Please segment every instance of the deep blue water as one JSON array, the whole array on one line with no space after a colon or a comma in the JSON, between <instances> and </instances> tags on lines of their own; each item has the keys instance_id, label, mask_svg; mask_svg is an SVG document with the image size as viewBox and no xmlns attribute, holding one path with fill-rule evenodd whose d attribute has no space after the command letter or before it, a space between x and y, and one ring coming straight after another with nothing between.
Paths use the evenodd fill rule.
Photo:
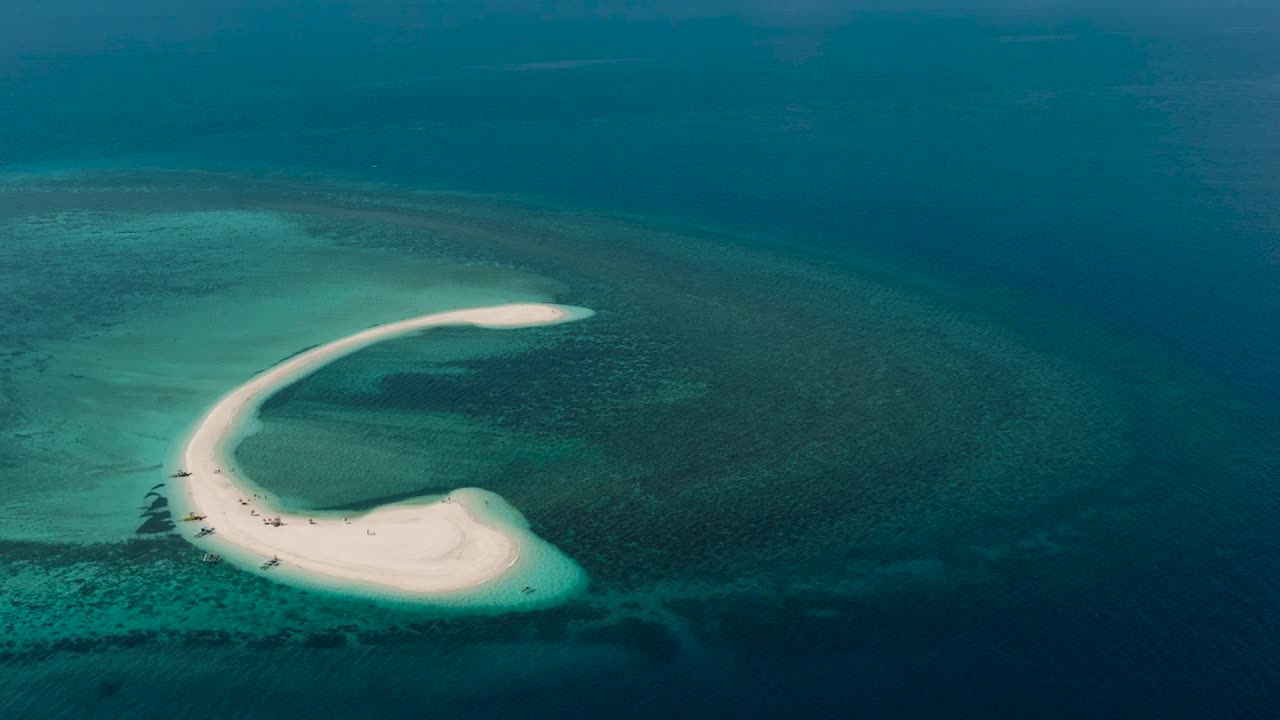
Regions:
<instances>
[{"instance_id":1,"label":"deep blue water","mask_svg":"<svg viewBox=\"0 0 1280 720\"><path fill-rule=\"evenodd\" d=\"M590 608L427 631L397 627L331 648L320 631L307 644L212 637L69 643L8 659L13 712L24 717L508 716L557 717L1274 717L1280 710L1280 533L1275 422L1280 419L1280 13L1267 3L1145 5L1123 9L1071 2L1028 8L999 3L904 7L775 3L614 6L584 10L501 3L213 3L189 7L119 0L89 12L66 2L0 10L0 170L170 169L270 182L345 182L537 197L565 212L607 212L642 229L605 244L530 231L491 253L561 280L602 318L524 356L465 365L518 388L483 392L435 375L387 374L372 397L320 375L278 402L281 424L317 408L456 411L526 432L569 432L617 463L538 458L545 485L497 477L497 489L589 570L602 597L655 598L651 618L584 635L568 631ZM947 390L946 364L889 368L920 400L877 415L836 397L841 415L810 427L787 415L781 371L752 370L785 363L812 379L869 369L857 342L830 340L864 307L854 274L983 323L1083 372L1031 371L996 393L1005 370L975 352L962 358L970 385ZM596 509L554 478L593 470L658 496L689 478L696 503L771 503L770 492L797 493L796 512L812 512L823 492L854 520L819 526L809 538L776 517L725 508L724 528L763 535L742 554L723 558L690 518L659 539L643 502L620 493ZM1042 469L1051 441L951 476L961 444L927 443L952 429L912 418L916 407L963 426L1004 401L1012 418L1060 437L1072 465ZM823 568L856 568L861 579L925 555L967 570L934 583L847 592ZM708 388L703 414L653 412L620 389L653 371ZM793 425L835 447L860 422L887 428L877 450L840 455L783 433L720 427L698 446L698 427L727 419ZM978 488L1006 477L1038 477L1021 513L977 514L965 501L1000 505L1002 498L919 490L936 477ZM693 308L747 298L780 305L791 315L758 319L718 309L714 328L700 334ZM1067 550L973 560L972 551L1026 535ZM689 444L664 455L629 438L653 421ZM565 390L539 379L588 378L579 414L551 405ZM1084 439L1124 444L1106 471L1090 468ZM739 350L764 327L794 329L773 349ZM929 347L926 320L923 340L875 327L857 338ZM631 294L674 288L689 295L647 305ZM10 544L9 555L59 558L61 550ZM901 528L879 514L940 512ZM1109 410L1070 421L1068 399ZM678 312L666 349L655 315ZM648 365L609 351L634 341ZM818 269L769 272L770 258ZM524 392L529 414L497 409ZM840 495L870 472L875 489ZM713 590L684 588L699 576L716 577ZM817 407L818 386L796 394Z\"/></svg>"}]
</instances>

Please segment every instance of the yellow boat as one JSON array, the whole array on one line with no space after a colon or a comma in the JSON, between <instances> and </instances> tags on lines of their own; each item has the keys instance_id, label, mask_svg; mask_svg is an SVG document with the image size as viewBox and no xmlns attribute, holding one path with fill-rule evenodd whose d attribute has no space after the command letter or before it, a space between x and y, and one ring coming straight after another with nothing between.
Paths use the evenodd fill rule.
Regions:
<instances>
[{"instance_id":1,"label":"yellow boat","mask_svg":"<svg viewBox=\"0 0 1280 720\"><path fill-rule=\"evenodd\" d=\"M205 519L206 515L199 515L193 512L180 519L184 522L196 521Z\"/></svg>"}]
</instances>

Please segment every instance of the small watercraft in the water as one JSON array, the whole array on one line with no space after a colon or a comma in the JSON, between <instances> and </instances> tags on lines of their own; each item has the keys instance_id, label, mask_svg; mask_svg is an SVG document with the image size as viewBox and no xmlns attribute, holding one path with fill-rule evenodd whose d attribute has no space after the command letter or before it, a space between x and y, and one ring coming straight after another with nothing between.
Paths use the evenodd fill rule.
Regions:
<instances>
[{"instance_id":1,"label":"small watercraft in the water","mask_svg":"<svg viewBox=\"0 0 1280 720\"><path fill-rule=\"evenodd\" d=\"M201 560L205 563L215 564L221 561L220 555L213 553L206 553Z\"/></svg>"}]
</instances>

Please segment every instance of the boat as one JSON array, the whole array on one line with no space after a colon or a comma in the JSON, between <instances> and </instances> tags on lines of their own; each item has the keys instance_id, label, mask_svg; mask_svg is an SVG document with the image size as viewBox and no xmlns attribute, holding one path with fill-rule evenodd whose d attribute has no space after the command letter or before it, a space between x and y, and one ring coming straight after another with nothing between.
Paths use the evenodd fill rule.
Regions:
<instances>
[{"instance_id":1,"label":"boat","mask_svg":"<svg viewBox=\"0 0 1280 720\"><path fill-rule=\"evenodd\" d=\"M276 557L274 555L271 559L266 561L260 565L260 569L264 570L268 570L273 567L279 564L280 560Z\"/></svg>"},{"instance_id":2,"label":"boat","mask_svg":"<svg viewBox=\"0 0 1280 720\"><path fill-rule=\"evenodd\" d=\"M168 476L172 478L177 478L188 477L192 475L192 473L188 471L183 470L179 470Z\"/></svg>"},{"instance_id":3,"label":"boat","mask_svg":"<svg viewBox=\"0 0 1280 720\"><path fill-rule=\"evenodd\" d=\"M192 512L187 515L180 520L186 522L197 521L205 519L207 515L202 515Z\"/></svg>"},{"instance_id":4,"label":"boat","mask_svg":"<svg viewBox=\"0 0 1280 720\"><path fill-rule=\"evenodd\" d=\"M215 564L220 562L221 558L220 555L213 553L206 553L201 560L205 563Z\"/></svg>"},{"instance_id":5,"label":"boat","mask_svg":"<svg viewBox=\"0 0 1280 720\"><path fill-rule=\"evenodd\" d=\"M202 527L200 531L194 536L198 538L203 537L212 534L215 532L214 528L208 527Z\"/></svg>"}]
</instances>

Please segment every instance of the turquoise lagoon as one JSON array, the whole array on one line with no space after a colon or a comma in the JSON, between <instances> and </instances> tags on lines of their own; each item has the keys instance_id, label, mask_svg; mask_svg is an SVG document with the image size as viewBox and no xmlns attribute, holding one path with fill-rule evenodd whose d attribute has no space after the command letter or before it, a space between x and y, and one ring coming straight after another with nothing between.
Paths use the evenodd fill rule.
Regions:
<instances>
[{"instance_id":1,"label":"turquoise lagoon","mask_svg":"<svg viewBox=\"0 0 1280 720\"><path fill-rule=\"evenodd\" d=\"M488 670L499 667L520 694L576 682L656 674L670 683L747 683L744 668L722 675L725 658L802 637L812 644L885 611L878 603L925 603L957 588L1002 588L1016 597L1024 575L1068 593L1072 564L1088 556L1092 567L1158 507L1179 507L1195 489L1135 478L1134 466L1183 464L1224 440L1212 430L1228 421L1211 380L1082 318L1065 323L1057 344L1029 338L918 284L786 254L722 230L567 208L537 199L407 191L335 180L295 182L151 171L127 171L23 183L4 192L11 276L46 278L16 286L26 324L8 340L6 467L19 467L5 500L9 651L20 669L8 682L41 684L39 673L105 653L132 679L159 655L188 654L247 673L264 655L324 677L333 662L358 662L368 677L398 677L385 663L444 668L422 696L447 705L488 693ZM414 606L284 586L227 566L207 566L173 528L164 463L205 408L222 393L298 350L389 320L445 309L516 301L567 302L599 309L589 322L502 332L456 326L391 340L329 364L270 398L235 458L248 475L298 509L353 510L475 486L505 497L537 534L572 558L592 584L565 604L531 614L474 617L475 607ZM1153 432L1179 437L1157 457L1136 440ZM236 696L214 692L205 702L232 712ZM1106 353L1106 371L1071 350ZM364 693L351 682L331 679L333 692ZM258 688L254 675L235 675L235 687ZM67 711L104 702L90 693ZM258 690L284 708L291 697Z\"/></svg>"},{"instance_id":2,"label":"turquoise lagoon","mask_svg":"<svg viewBox=\"0 0 1280 720\"><path fill-rule=\"evenodd\" d=\"M1269 717L1277 702L1276 537L1277 308L1274 8L1057 5L803 15L765 4L592 11L390 4L157 7L131 0L126 12L90 17L57 3L0 14L0 580L0 696L6 717L656 717ZM567 303L597 310L591 321L501 333L457 326L385 342L333 363L271 397L235 457L246 472L293 507L338 513L476 487L500 496L590 579L579 594L534 612L510 613L391 603L290 586L201 559L174 519L165 464L202 412L222 394L293 353L379 323L451 308L522 301Z\"/></svg>"},{"instance_id":3,"label":"turquoise lagoon","mask_svg":"<svg viewBox=\"0 0 1280 720\"><path fill-rule=\"evenodd\" d=\"M22 289L80 322L76 329L33 329L10 353L21 422L9 447L31 473L8 499L13 540L106 557L69 566L87 577L48 583L56 598L76 587L94 587L84 623L123 637L183 620L192 631L232 631L272 597L296 597L308 617L326 607L352 612L340 597L320 601L224 568L208 568L166 529L162 464L211 400L291 353L375 324L437 310L525 300L569 302L600 308L591 322L505 332L455 326L384 342L330 364L271 398L236 457L247 473L293 506L321 510L355 509L477 485L507 498L543 536L580 562L597 587L570 615L591 609L589 625L634 619L659 626L682 596L732 595L774 588L820 598L978 580L1008 556L1054 558L1085 528L1109 520L1083 499L1116 492L1113 479L1134 461L1134 413L1123 385L1061 351L1053 352L921 292L821 263L796 261L767 248L717 252L727 237L704 228L681 232L656 222L585 214L530 200L394 190L336 183L295 184L176 173L118 173L9 188L13 259L29 256L54 281ZM119 552L139 554L168 587L186 588L143 612L129 591L147 591L136 570L113 581ZM1084 342L1107 342L1123 354L1124 342L1086 325ZM960 558L934 554L959 534L970 542ZM393 609L363 609L375 629ZM1182 419L1184 443L1207 421ZM80 308L88 283L107 291ZM1157 394L1162 383L1144 366L1144 380ZM84 632L67 623L54 636Z\"/></svg>"}]
</instances>

